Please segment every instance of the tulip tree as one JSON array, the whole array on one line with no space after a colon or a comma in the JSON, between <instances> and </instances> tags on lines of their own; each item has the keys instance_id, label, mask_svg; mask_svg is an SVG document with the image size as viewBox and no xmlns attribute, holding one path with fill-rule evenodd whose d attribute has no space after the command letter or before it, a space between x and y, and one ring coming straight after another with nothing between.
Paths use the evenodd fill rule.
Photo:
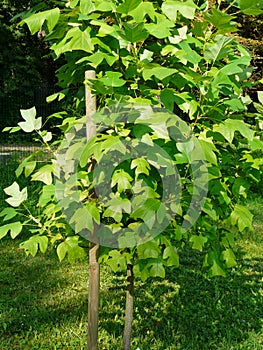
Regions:
<instances>
[{"instance_id":1,"label":"tulip tree","mask_svg":"<svg viewBox=\"0 0 263 350\"><path fill-rule=\"evenodd\" d=\"M99 261L110 266L114 272L128 270L131 276L145 280L149 277L165 277L165 268L179 266L179 257L186 245L203 252L204 266L212 276L226 276L226 269L237 265L233 246L239 233L252 228L252 215L242 203L251 189L259 185L262 180L262 92L258 92L258 102L254 108L259 112L249 113L248 106L253 102L245 92L253 85L249 80L252 72L250 54L235 38L238 27L234 16L227 11L235 5L235 12L256 15L263 13L258 1L237 1L234 5L222 0L210 8L207 1L177 0L155 1L74 0L66 2L54 1L54 6L43 5L43 10L23 13L21 25L26 24L32 34L44 29L54 60L63 55L64 63L56 74L61 91L49 97L47 102L70 97L74 112L60 112L63 141L52 143L52 134L43 127L41 117L37 116L34 108L22 112L22 120L17 127L27 132L35 132L49 151L50 161L41 167L32 154L21 163L16 172L18 178L23 175L39 183L38 192L37 212L29 211L27 188L20 188L18 181L5 189L9 206L0 213L4 223L0 228L0 239L9 233L13 239L25 229L33 234L20 245L30 254L35 255L38 250L45 252L49 244L55 247L60 261L67 256L70 262L86 254L85 239L90 239L96 230L96 239L102 244ZM99 109L93 118L98 127L96 136L86 142L82 131L85 126L85 106L84 83L96 97ZM97 78L84 81L84 71L94 69ZM71 93L72 86L78 89L76 93Z\"/></svg>"}]
</instances>

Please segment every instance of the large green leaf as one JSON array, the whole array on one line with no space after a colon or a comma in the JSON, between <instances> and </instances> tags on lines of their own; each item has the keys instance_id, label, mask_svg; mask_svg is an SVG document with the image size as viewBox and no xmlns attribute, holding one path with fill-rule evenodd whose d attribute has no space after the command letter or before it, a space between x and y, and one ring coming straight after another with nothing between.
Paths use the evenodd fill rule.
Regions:
<instances>
[{"instance_id":1,"label":"large green leaf","mask_svg":"<svg viewBox=\"0 0 263 350\"><path fill-rule=\"evenodd\" d=\"M263 13L263 0L238 0L238 4L241 11L247 15L253 15L251 16L258 15L259 15Z\"/></svg>"},{"instance_id":2,"label":"large green leaf","mask_svg":"<svg viewBox=\"0 0 263 350\"><path fill-rule=\"evenodd\" d=\"M20 191L19 184L18 186L17 182L14 182L12 185L4 189L4 191L7 195L11 196L5 201L9 204L14 207L17 207L23 202L27 199L27 187L26 187Z\"/></svg>"},{"instance_id":3,"label":"large green leaf","mask_svg":"<svg viewBox=\"0 0 263 350\"><path fill-rule=\"evenodd\" d=\"M208 240L207 237L205 237L201 235L192 235L189 240L192 244L192 248L197 250L202 251L205 244Z\"/></svg>"},{"instance_id":4,"label":"large green leaf","mask_svg":"<svg viewBox=\"0 0 263 350\"><path fill-rule=\"evenodd\" d=\"M144 25L145 29L153 36L159 39L162 39L168 37L170 34L171 36L171 28L175 27L174 26L174 23L164 17L163 19L161 18L160 17L157 23L148 23Z\"/></svg>"},{"instance_id":5,"label":"large green leaf","mask_svg":"<svg viewBox=\"0 0 263 350\"><path fill-rule=\"evenodd\" d=\"M226 140L231 143L232 143L234 136L235 132L238 131L241 135L249 140L253 140L254 134L255 132L242 120L232 119L228 119L223 122L219 124L214 125L213 130L214 132L218 132L223 135Z\"/></svg>"},{"instance_id":6,"label":"large green leaf","mask_svg":"<svg viewBox=\"0 0 263 350\"><path fill-rule=\"evenodd\" d=\"M46 184L47 185L51 185L53 180L52 173L53 175L54 170L54 166L50 164L47 164L42 167L36 172L32 175L32 180L35 181L40 181Z\"/></svg>"},{"instance_id":7,"label":"large green leaf","mask_svg":"<svg viewBox=\"0 0 263 350\"><path fill-rule=\"evenodd\" d=\"M83 230L88 230L91 232L93 231L94 227L93 220L91 215L87 208L83 206L84 207L79 208L75 211L73 215L70 219L70 224L74 225L74 229L76 233L80 233Z\"/></svg>"},{"instance_id":8,"label":"large green leaf","mask_svg":"<svg viewBox=\"0 0 263 350\"><path fill-rule=\"evenodd\" d=\"M149 275L152 277L159 277L164 278L165 276L165 270L163 265L161 261L157 261L150 264Z\"/></svg>"},{"instance_id":9,"label":"large green leaf","mask_svg":"<svg viewBox=\"0 0 263 350\"><path fill-rule=\"evenodd\" d=\"M136 23L123 23L124 31L119 33L121 37L128 41L132 43L135 43L143 41L149 36L148 32L145 30L144 23L138 23L134 22Z\"/></svg>"},{"instance_id":10,"label":"large green leaf","mask_svg":"<svg viewBox=\"0 0 263 350\"><path fill-rule=\"evenodd\" d=\"M215 8L213 8L207 13L205 13L205 19L212 23L218 30L217 33L219 34L223 34L237 31L237 23L232 21L236 18L231 15L223 12Z\"/></svg>"},{"instance_id":11,"label":"large green leaf","mask_svg":"<svg viewBox=\"0 0 263 350\"><path fill-rule=\"evenodd\" d=\"M41 129L42 125L42 117L36 118L36 111L35 107L32 107L32 108L25 110L21 109L20 111L22 116L25 121L21 122L18 123L22 130L26 132L32 132L32 131Z\"/></svg>"},{"instance_id":12,"label":"large green leaf","mask_svg":"<svg viewBox=\"0 0 263 350\"><path fill-rule=\"evenodd\" d=\"M10 230L10 235L13 239L17 237L22 230L23 226L21 223L22 222L12 222L14 223L5 224L7 225L0 226L0 239L1 239L7 235Z\"/></svg>"},{"instance_id":13,"label":"large green leaf","mask_svg":"<svg viewBox=\"0 0 263 350\"><path fill-rule=\"evenodd\" d=\"M0 212L0 217L4 217L3 220L4 221L10 220L11 219L17 215L18 213L15 209L11 207L11 208L9 207L4 209Z\"/></svg>"},{"instance_id":14,"label":"large green leaf","mask_svg":"<svg viewBox=\"0 0 263 350\"><path fill-rule=\"evenodd\" d=\"M125 0L124 2L117 7L117 12L123 14L127 15L131 13L130 12L138 7L142 2L142 0Z\"/></svg>"},{"instance_id":15,"label":"large green leaf","mask_svg":"<svg viewBox=\"0 0 263 350\"><path fill-rule=\"evenodd\" d=\"M160 80L162 80L169 76L170 76L176 73L177 71L177 69L172 68L162 67L156 64L147 64L144 69L142 73L144 80L149 80L153 75L157 77Z\"/></svg>"},{"instance_id":16,"label":"large green leaf","mask_svg":"<svg viewBox=\"0 0 263 350\"><path fill-rule=\"evenodd\" d=\"M155 17L155 10L153 4L150 2L141 2L138 7L137 7L131 11L129 11L129 15L132 16L136 23L137 22L143 22L146 15L150 17L153 21Z\"/></svg>"},{"instance_id":17,"label":"large green leaf","mask_svg":"<svg viewBox=\"0 0 263 350\"><path fill-rule=\"evenodd\" d=\"M169 247L166 247L163 253L163 259L167 259L166 262L166 266L173 266L178 267L179 265L179 257L176 248L172 246L167 246Z\"/></svg>"},{"instance_id":18,"label":"large green leaf","mask_svg":"<svg viewBox=\"0 0 263 350\"><path fill-rule=\"evenodd\" d=\"M205 46L204 57L207 61L211 61L215 62L220 60L226 57L233 49L231 45L230 45L234 39L233 37L228 37L220 34L215 37L215 42L206 44Z\"/></svg>"},{"instance_id":19,"label":"large green leaf","mask_svg":"<svg viewBox=\"0 0 263 350\"><path fill-rule=\"evenodd\" d=\"M94 3L93 4L92 0L80 0L80 12L84 14L89 14L94 11L96 10Z\"/></svg>"},{"instance_id":20,"label":"large green leaf","mask_svg":"<svg viewBox=\"0 0 263 350\"><path fill-rule=\"evenodd\" d=\"M70 52L76 50L81 50L89 53L93 51L94 47L90 35L91 28L87 27L85 30L81 30L82 29L78 27L74 27L68 31L65 37L59 42L54 43L51 47L52 51L53 49L55 53L58 56L66 52Z\"/></svg>"},{"instance_id":21,"label":"large green leaf","mask_svg":"<svg viewBox=\"0 0 263 350\"><path fill-rule=\"evenodd\" d=\"M57 248L57 254L59 258L60 262L61 261L65 258L66 254L68 255L68 259L70 263L74 263L76 259L82 258L87 255L86 254L85 250L81 247L79 245L79 237L77 236L70 236L72 237L67 237L65 241L59 244Z\"/></svg>"},{"instance_id":22,"label":"large green leaf","mask_svg":"<svg viewBox=\"0 0 263 350\"><path fill-rule=\"evenodd\" d=\"M141 259L158 258L158 257L160 254L160 249L156 241L152 240L154 241L149 241L137 247L138 257Z\"/></svg>"},{"instance_id":23,"label":"large green leaf","mask_svg":"<svg viewBox=\"0 0 263 350\"><path fill-rule=\"evenodd\" d=\"M241 204L236 204L231 214L231 223L234 225L238 224L237 225L238 227L241 232L246 228L253 230L253 227L252 222L253 216L249 209L244 206L240 205Z\"/></svg>"},{"instance_id":24,"label":"large green leaf","mask_svg":"<svg viewBox=\"0 0 263 350\"><path fill-rule=\"evenodd\" d=\"M162 7L161 7L163 12L170 20L175 22L177 18L177 14L178 12L184 17L189 19L193 19L196 11L197 7L193 1L189 0L182 2L184 1L171 0L167 0L163 2Z\"/></svg>"},{"instance_id":25,"label":"large green leaf","mask_svg":"<svg viewBox=\"0 0 263 350\"><path fill-rule=\"evenodd\" d=\"M37 253L39 248L42 253L45 253L47 249L48 245L48 238L45 236L36 235L31 237L26 241L22 242L20 245L20 247L26 251L26 254L30 254L34 257Z\"/></svg>"},{"instance_id":26,"label":"large green leaf","mask_svg":"<svg viewBox=\"0 0 263 350\"><path fill-rule=\"evenodd\" d=\"M100 78L100 82L101 80L104 84L104 85L112 87L120 87L124 85L125 85L126 81L122 79L120 79L122 76L122 74L118 72L105 71L106 75L106 76L102 78Z\"/></svg>"},{"instance_id":27,"label":"large green leaf","mask_svg":"<svg viewBox=\"0 0 263 350\"><path fill-rule=\"evenodd\" d=\"M60 16L60 12L59 8L55 8L53 9L41 12L31 15L22 21L22 23L26 23L28 26L31 33L32 34L34 34L41 29L45 21L47 22L47 26L50 33L58 22Z\"/></svg>"},{"instance_id":28,"label":"large green leaf","mask_svg":"<svg viewBox=\"0 0 263 350\"><path fill-rule=\"evenodd\" d=\"M229 248L222 252L222 257L225 262L227 267L229 268L233 267L237 265L236 257L232 249Z\"/></svg>"},{"instance_id":29,"label":"large green leaf","mask_svg":"<svg viewBox=\"0 0 263 350\"><path fill-rule=\"evenodd\" d=\"M135 174L138 175L142 173L148 175L149 175L150 166L146 159L142 158L135 158L137 159L133 159L131 163L131 169L134 169L135 167Z\"/></svg>"},{"instance_id":30,"label":"large green leaf","mask_svg":"<svg viewBox=\"0 0 263 350\"><path fill-rule=\"evenodd\" d=\"M116 184L118 192L121 192L131 188L131 182L133 179L127 172L122 169L119 169L115 171L112 177L111 187L112 186L113 188Z\"/></svg>"}]
</instances>

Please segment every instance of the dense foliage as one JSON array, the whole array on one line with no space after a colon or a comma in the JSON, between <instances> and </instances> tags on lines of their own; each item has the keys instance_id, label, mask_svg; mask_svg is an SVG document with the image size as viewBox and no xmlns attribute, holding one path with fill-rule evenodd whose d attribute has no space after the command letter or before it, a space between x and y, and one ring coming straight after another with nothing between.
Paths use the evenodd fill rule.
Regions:
<instances>
[{"instance_id":1,"label":"dense foliage","mask_svg":"<svg viewBox=\"0 0 263 350\"><path fill-rule=\"evenodd\" d=\"M33 154L18 167L17 176L23 174L40 183L37 212L24 213L27 208L27 189L15 183L5 190L10 207L0 213L6 222L0 229L0 238L10 231L13 238L21 232L24 226L32 231L32 236L21 245L29 253L35 255L39 249L44 253L50 241L56 248L61 261L67 254L70 261L84 254L82 229L91 230L102 222L111 242L118 232L125 232L112 249L111 243L101 253L100 260L111 266L114 271L125 269L128 263L133 263L136 275L144 279L150 276L165 276L165 266L178 266L180 253L185 244L204 253L204 263L212 275L225 275L225 268L235 266L235 255L232 249L238 233L252 228L252 215L240 202L254 186L262 181L262 143L260 136L262 129L262 104L256 106L257 113L247 113L251 100L244 92L251 74L250 54L232 35L238 30L235 16L220 8L221 2L210 8L207 2L188 0L183 2L174 0L157 1L128 0L124 1L74 0L66 3L61 1L51 8L47 6L45 11L25 13L22 24L26 24L32 34L44 31L55 59L63 56L66 63L60 68L57 75L62 91L50 97L49 101L66 97L70 87L77 86L80 90L73 96L74 110L71 115L62 114L64 119L61 127L65 134L65 139L61 145L66 162L80 160L76 182L71 185L78 197L69 197L62 184L60 206L55 195L59 185L54 179L54 172L58 177L57 164L65 179L73 172L58 161L61 153L53 156L53 161L41 167L37 166ZM78 138L77 131L84 122L80 115L84 108L84 72L88 69L96 70L96 80L86 81L97 98L100 108L107 106L93 118L105 127L86 146L80 158L78 156L83 148L83 137ZM110 153L123 160L114 170L107 184L113 192L100 201L92 195L101 178L95 171L86 172L92 158L100 165ZM37 132L52 153L51 133L42 129L41 118L36 118L35 109L22 111L23 120L18 127L27 132ZM196 194L199 199L204 187L193 188L194 175L192 163L197 161L200 178L205 175L203 157L209 180L207 192L200 216L189 214ZM166 177L172 175L177 170L179 174L182 194L174 209L161 200L165 197L162 183ZM133 240L135 234L150 233L156 223L169 220L163 233L145 242ZM262 9L255 0L250 2L239 0L236 9L250 15L262 14ZM172 129L177 127L181 123L175 135L184 130L187 135L175 142ZM136 105L148 106L152 114L148 119ZM119 120L117 113L127 115L127 108L131 108L133 116ZM135 148L132 158L126 155L131 147ZM181 228L184 222L190 223L188 231ZM142 144L150 151L142 153ZM190 131L197 142L190 141ZM72 129L77 136L72 142ZM260 103L263 99L261 91L258 95ZM22 219L8 223L20 215ZM135 153L138 141L141 148ZM73 225L74 233L67 220ZM179 121L179 117L187 122Z\"/></svg>"}]
</instances>

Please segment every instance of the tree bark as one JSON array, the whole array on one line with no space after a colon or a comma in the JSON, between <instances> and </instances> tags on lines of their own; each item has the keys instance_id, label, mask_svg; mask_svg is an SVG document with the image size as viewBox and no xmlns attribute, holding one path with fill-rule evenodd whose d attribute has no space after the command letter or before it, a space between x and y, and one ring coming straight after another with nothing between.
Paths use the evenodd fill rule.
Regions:
<instances>
[{"instance_id":1,"label":"tree bark","mask_svg":"<svg viewBox=\"0 0 263 350\"><path fill-rule=\"evenodd\" d=\"M130 350L131 344L132 325L133 317L134 296L134 282L133 265L129 264L127 267L127 285L126 300L125 319L125 323L123 341L123 350Z\"/></svg>"}]
</instances>

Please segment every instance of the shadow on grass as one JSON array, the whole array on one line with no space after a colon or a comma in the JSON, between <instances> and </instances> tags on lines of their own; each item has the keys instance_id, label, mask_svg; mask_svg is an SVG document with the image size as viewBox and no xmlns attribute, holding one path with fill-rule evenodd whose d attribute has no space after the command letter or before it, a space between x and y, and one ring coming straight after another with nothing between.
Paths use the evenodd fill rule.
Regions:
<instances>
[{"instance_id":1,"label":"shadow on grass","mask_svg":"<svg viewBox=\"0 0 263 350\"><path fill-rule=\"evenodd\" d=\"M242 266L231 271L226 278L216 278L208 279L200 273L201 269L200 262L194 258L192 252L190 257L184 257L180 268L172 270L167 277L167 281L153 280L146 283L137 283L135 294L135 316L133 336L135 349L139 345L141 350L145 350L153 348L161 350L170 349L203 349L263 349L263 295L262 290L263 272L262 259L242 259ZM121 336L121 327L116 329L116 323L114 319L115 313L105 311L103 325L109 334L113 328L117 334ZM242 348L242 343L249 340L250 332L259 335L258 345L247 345ZM124 291L119 290L117 297L116 290L110 292L117 298L123 298Z\"/></svg>"},{"instance_id":2,"label":"shadow on grass","mask_svg":"<svg viewBox=\"0 0 263 350\"><path fill-rule=\"evenodd\" d=\"M47 252L44 256L40 254L33 258L25 256L24 252L17 249L18 242L15 243L7 238L0 242L0 257L1 261L0 270L0 338L8 337L14 334L19 334L25 331L42 329L45 324L52 325L56 327L65 322L77 322L87 311L84 298L87 294L87 290L82 286L77 284L76 278L74 279L74 269L66 264L63 267L64 271L69 271L69 276L62 274L62 267L55 256L55 252ZM87 270L87 261L85 264Z\"/></svg>"},{"instance_id":3,"label":"shadow on grass","mask_svg":"<svg viewBox=\"0 0 263 350\"><path fill-rule=\"evenodd\" d=\"M189 350L228 349L258 349L262 347L242 347L243 343L248 340L251 332L262 336L263 304L262 284L263 276L262 262L259 258L243 259L241 265L230 272L227 278L217 278L209 279L201 274L201 262L192 251L183 255L180 268L169 272L166 280L150 280L145 283L136 281L133 339L134 348L138 347L142 350L156 349L160 350L175 349ZM60 329L62 335L67 324L74 330L80 322L84 322L81 336L86 340L87 298L87 261L83 262L75 268L58 262L53 251L44 256L38 255L34 258L25 257L23 252L17 250L13 241L6 239L0 242L0 322L0 344L5 341L12 345L11 338L15 336L23 337L27 333L36 331L46 337L45 329ZM100 317L100 329L102 349L119 349L123 330L123 320L125 304L125 285L123 276L115 275L112 279L112 274L102 270L102 279ZM34 349L47 349L48 347L34 347ZM16 349L23 349L20 344ZM67 348L64 344L60 349Z\"/></svg>"}]
</instances>

